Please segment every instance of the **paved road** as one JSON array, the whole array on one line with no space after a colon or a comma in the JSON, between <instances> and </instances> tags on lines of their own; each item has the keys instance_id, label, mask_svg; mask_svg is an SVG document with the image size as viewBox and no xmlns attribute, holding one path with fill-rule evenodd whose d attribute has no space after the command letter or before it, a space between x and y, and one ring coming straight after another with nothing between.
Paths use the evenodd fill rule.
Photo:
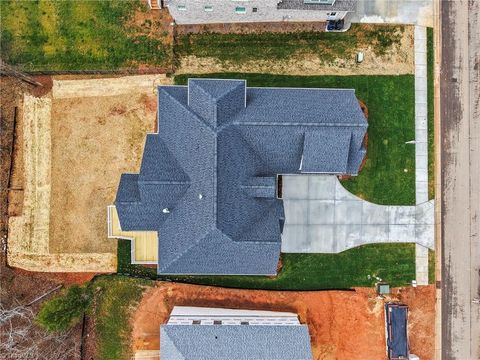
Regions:
<instances>
[{"instance_id":1,"label":"paved road","mask_svg":"<svg viewBox=\"0 0 480 360\"><path fill-rule=\"evenodd\" d=\"M475 360L480 358L480 304L472 303L472 299L480 296L480 96L480 0L451 0L441 2L440 12L442 28L442 54L440 84L442 154L442 247L443 257L442 280L442 359Z\"/></svg>"}]
</instances>

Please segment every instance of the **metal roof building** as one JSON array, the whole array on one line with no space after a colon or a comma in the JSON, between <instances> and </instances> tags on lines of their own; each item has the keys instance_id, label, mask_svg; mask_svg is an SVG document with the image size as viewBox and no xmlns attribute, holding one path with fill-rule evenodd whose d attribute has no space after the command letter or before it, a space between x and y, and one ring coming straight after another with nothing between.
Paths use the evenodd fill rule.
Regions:
<instances>
[{"instance_id":1,"label":"metal roof building","mask_svg":"<svg viewBox=\"0 0 480 360\"><path fill-rule=\"evenodd\" d=\"M356 175L366 152L362 144L367 128L367 122L353 90L274 88L248 88L243 80L190 79L187 86L159 86L158 91L158 134L147 135L140 174L122 174L115 203L123 231L159 231L158 274L236 274L275 275L280 252L284 215L282 200L277 197L277 174L322 173Z\"/></svg>"}]
</instances>

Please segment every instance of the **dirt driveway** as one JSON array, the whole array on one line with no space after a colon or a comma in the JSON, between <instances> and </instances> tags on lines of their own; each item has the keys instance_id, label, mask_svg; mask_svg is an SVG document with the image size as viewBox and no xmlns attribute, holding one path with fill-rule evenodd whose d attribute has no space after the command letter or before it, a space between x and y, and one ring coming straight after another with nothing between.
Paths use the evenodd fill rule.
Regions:
<instances>
[{"instance_id":1,"label":"dirt driveway","mask_svg":"<svg viewBox=\"0 0 480 360\"><path fill-rule=\"evenodd\" d=\"M142 300L132 318L133 333L132 344L134 352L144 352L159 349L159 326L167 321L170 312L174 305L239 308L280 311L291 311L298 314L302 323L308 324L311 338L314 360L326 360L385 359L385 341L383 308L384 300L378 297L372 289L360 288L354 292L344 291L285 292L277 291L259 291L219 288L204 286L157 282L157 286L146 291ZM434 316L435 298L433 286L412 288L396 289L394 298L407 303L410 307L409 327L411 351L425 360L434 358L434 340L431 335L434 331Z\"/></svg>"}]
</instances>

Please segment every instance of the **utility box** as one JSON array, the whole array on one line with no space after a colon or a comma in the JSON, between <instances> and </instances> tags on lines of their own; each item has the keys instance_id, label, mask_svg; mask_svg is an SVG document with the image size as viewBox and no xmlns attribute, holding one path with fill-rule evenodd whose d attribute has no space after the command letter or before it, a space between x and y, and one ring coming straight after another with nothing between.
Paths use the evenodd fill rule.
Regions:
<instances>
[{"instance_id":1,"label":"utility box","mask_svg":"<svg viewBox=\"0 0 480 360\"><path fill-rule=\"evenodd\" d=\"M383 283L378 283L377 286L377 293L380 295L385 295L390 294L390 289L389 284Z\"/></svg>"},{"instance_id":2,"label":"utility box","mask_svg":"<svg viewBox=\"0 0 480 360\"><path fill-rule=\"evenodd\" d=\"M364 58L364 53L362 52L358 52L356 56L356 62L359 64L363 62Z\"/></svg>"}]
</instances>

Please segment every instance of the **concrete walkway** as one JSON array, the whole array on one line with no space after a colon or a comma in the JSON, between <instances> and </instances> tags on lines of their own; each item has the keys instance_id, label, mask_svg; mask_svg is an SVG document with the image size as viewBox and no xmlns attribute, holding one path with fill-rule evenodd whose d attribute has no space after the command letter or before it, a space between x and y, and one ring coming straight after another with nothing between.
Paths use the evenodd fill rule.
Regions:
<instances>
[{"instance_id":1,"label":"concrete walkway","mask_svg":"<svg viewBox=\"0 0 480 360\"><path fill-rule=\"evenodd\" d=\"M426 28L422 26L415 26L414 37L415 65L415 126L416 190L416 204L421 204L428 201L428 123L427 117L428 115L427 100L427 35ZM416 280L419 285L428 285L428 250L420 244L416 244Z\"/></svg>"},{"instance_id":2,"label":"concrete walkway","mask_svg":"<svg viewBox=\"0 0 480 360\"><path fill-rule=\"evenodd\" d=\"M415 35L414 39L415 49L415 132L416 184L416 203L419 204L428 201L428 150L427 105L427 36L425 27L415 26Z\"/></svg>"},{"instance_id":3,"label":"concrete walkway","mask_svg":"<svg viewBox=\"0 0 480 360\"><path fill-rule=\"evenodd\" d=\"M283 193L286 221L282 237L282 252L293 253L336 253L365 244L376 243L417 243L427 248L434 248L433 226L434 216L433 202L428 202L415 206L387 206L372 204L353 195L342 186L335 175L283 175Z\"/></svg>"}]
</instances>

